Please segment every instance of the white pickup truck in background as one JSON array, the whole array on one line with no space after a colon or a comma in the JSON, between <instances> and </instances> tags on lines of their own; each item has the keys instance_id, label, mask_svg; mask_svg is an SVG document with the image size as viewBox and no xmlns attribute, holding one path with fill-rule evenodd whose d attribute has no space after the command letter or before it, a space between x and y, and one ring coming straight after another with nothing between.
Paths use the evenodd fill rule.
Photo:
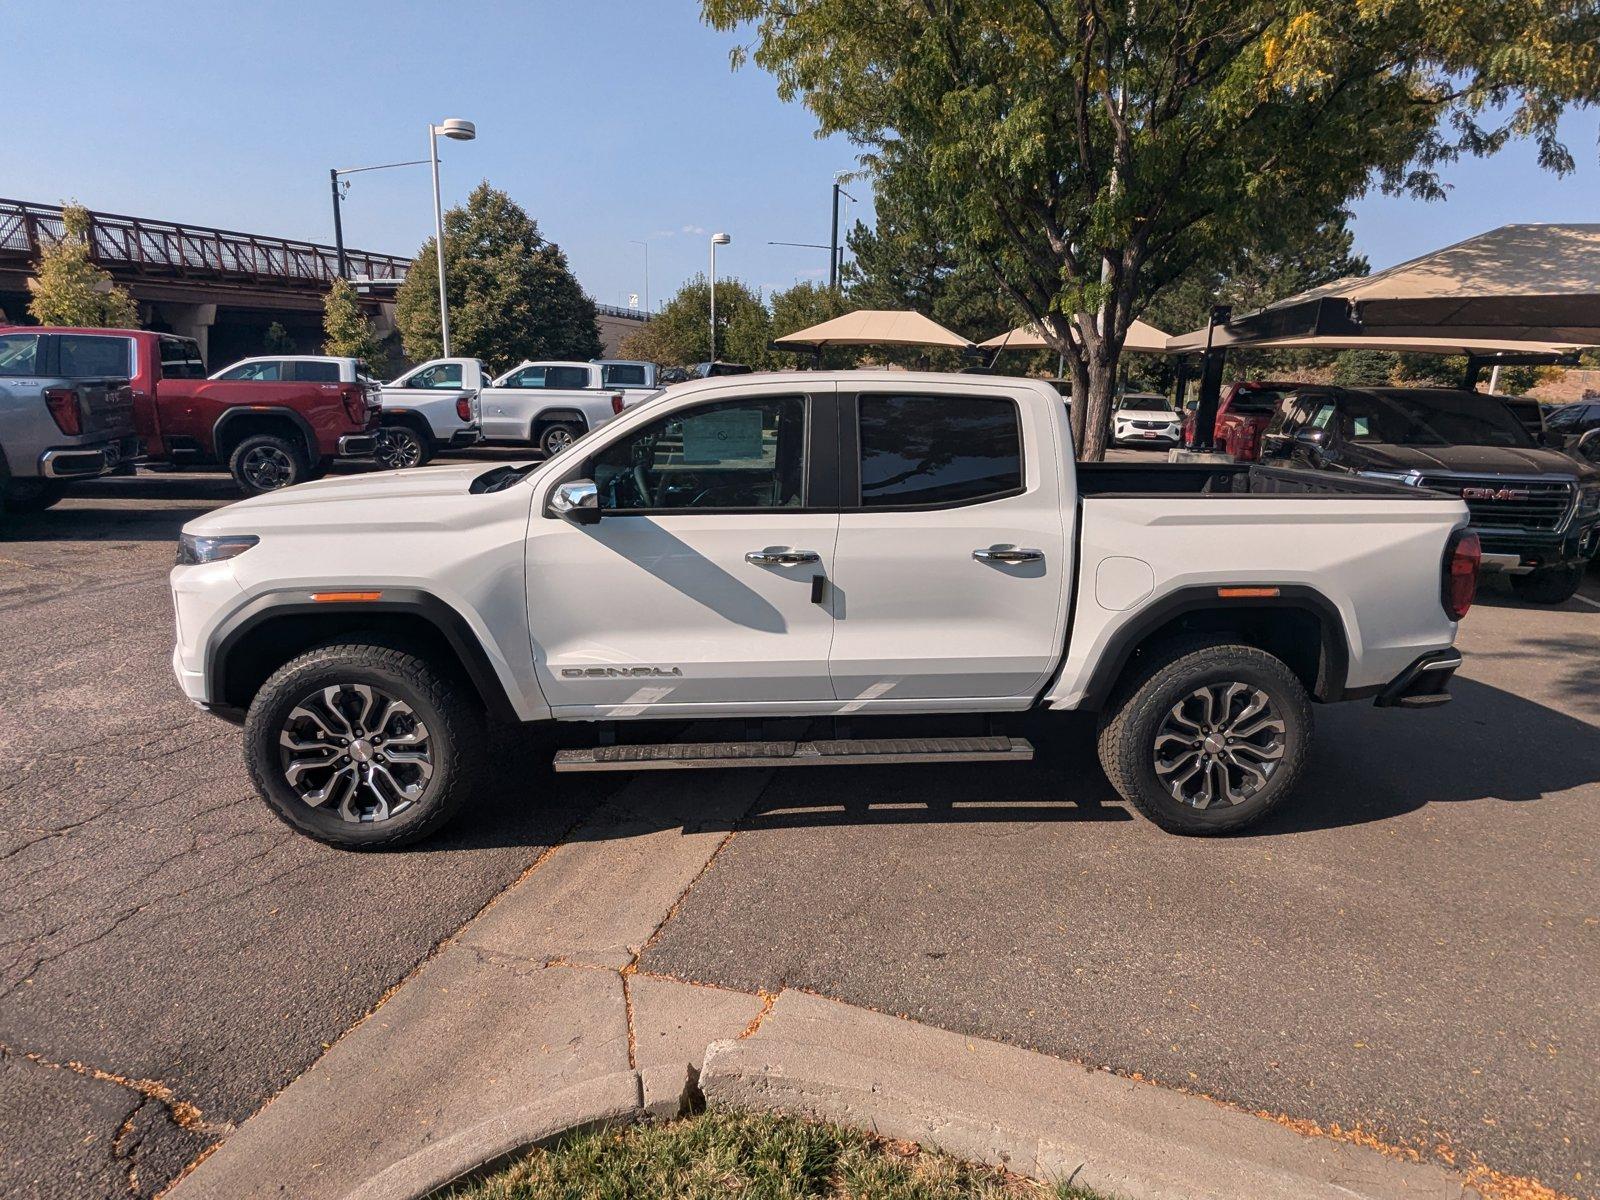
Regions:
<instances>
[{"instance_id":1,"label":"white pickup truck in background","mask_svg":"<svg viewBox=\"0 0 1600 1200\"><path fill-rule=\"evenodd\" d=\"M599 362L543 361L522 363L493 381L482 396L484 438L489 441L537 445L547 456L560 452L578 438L608 422L628 406L655 394L658 389L649 386L631 387L607 385L606 375L617 373L611 365Z\"/></svg>"},{"instance_id":2,"label":"white pickup truck in background","mask_svg":"<svg viewBox=\"0 0 1600 1200\"><path fill-rule=\"evenodd\" d=\"M382 464L393 469L424 465L442 450L467 448L483 440L479 420L479 393L489 369L478 359L453 358L426 361L395 381L382 385L380 393L380 420L385 432L376 456Z\"/></svg>"},{"instance_id":3,"label":"white pickup truck in background","mask_svg":"<svg viewBox=\"0 0 1600 1200\"><path fill-rule=\"evenodd\" d=\"M964 375L824 371L714 378L676 386L542 464L467 464L309 483L218 509L187 524L171 580L178 620L174 670L192 701L244 724L244 755L261 796L293 828L335 845L366 848L415 841L442 826L487 770L486 717L564 730L557 770L1027 761L1061 709L1098 712L1100 762L1116 791L1166 830L1225 834L1263 818L1293 787L1308 759L1313 703L1365 698L1383 706L1426 708L1447 701L1457 624L1472 601L1479 550L1460 499L1369 480L1257 465L1077 464L1060 395L1044 381ZM678 742L685 720L732 719L716 741Z\"/></svg>"}]
</instances>

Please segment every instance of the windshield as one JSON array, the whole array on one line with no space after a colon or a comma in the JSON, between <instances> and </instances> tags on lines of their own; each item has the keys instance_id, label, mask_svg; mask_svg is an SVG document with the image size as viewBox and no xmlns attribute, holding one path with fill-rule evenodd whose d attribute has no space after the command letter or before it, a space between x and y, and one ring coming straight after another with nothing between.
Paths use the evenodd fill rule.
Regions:
<instances>
[{"instance_id":1,"label":"windshield","mask_svg":"<svg viewBox=\"0 0 1600 1200\"><path fill-rule=\"evenodd\" d=\"M1164 396L1153 394L1127 394L1119 398L1117 405L1118 410L1163 411L1171 411L1171 402Z\"/></svg>"},{"instance_id":2,"label":"windshield","mask_svg":"<svg viewBox=\"0 0 1600 1200\"><path fill-rule=\"evenodd\" d=\"M1500 400L1489 396L1457 392L1443 392L1432 395L1411 392L1394 395L1351 393L1341 403L1340 419L1344 435L1353 442L1419 446L1470 445L1532 448L1535 444L1528 432Z\"/></svg>"},{"instance_id":3,"label":"windshield","mask_svg":"<svg viewBox=\"0 0 1600 1200\"><path fill-rule=\"evenodd\" d=\"M1274 413L1285 393L1281 391L1251 388L1238 390L1229 404L1230 411L1246 414L1270 415Z\"/></svg>"}]
</instances>

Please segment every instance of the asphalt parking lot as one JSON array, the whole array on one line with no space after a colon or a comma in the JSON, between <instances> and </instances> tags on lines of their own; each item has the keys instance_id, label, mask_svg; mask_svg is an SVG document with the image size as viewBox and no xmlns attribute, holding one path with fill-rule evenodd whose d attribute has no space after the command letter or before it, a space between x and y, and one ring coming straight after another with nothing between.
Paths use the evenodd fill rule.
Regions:
<instances>
[{"instance_id":1,"label":"asphalt parking lot","mask_svg":"<svg viewBox=\"0 0 1600 1200\"><path fill-rule=\"evenodd\" d=\"M1600 1124L1600 952L1600 578L1590 577L1585 597L1554 610L1521 606L1496 584L1464 625L1458 702L1435 713L1390 713L1355 705L1319 710L1319 740L1302 794L1252 836L1214 842L1170 838L1125 811L1091 761L1081 727L1067 720L1034 766L773 773L750 813L644 955L645 968L685 979L772 990L785 984L1169 1083L1291 1118L1362 1127L1384 1140L1482 1161L1593 1197ZM9 525L0 555L0 749L10 765L0 788L0 1194L39 1197L148 1196L305 1068L423 958L627 776L553 777L535 749L506 740L496 792L443 839L403 854L348 856L288 834L250 793L233 728L194 711L172 684L166 573L181 522L235 497L226 477L195 473L102 481L48 513Z\"/></svg>"}]
</instances>

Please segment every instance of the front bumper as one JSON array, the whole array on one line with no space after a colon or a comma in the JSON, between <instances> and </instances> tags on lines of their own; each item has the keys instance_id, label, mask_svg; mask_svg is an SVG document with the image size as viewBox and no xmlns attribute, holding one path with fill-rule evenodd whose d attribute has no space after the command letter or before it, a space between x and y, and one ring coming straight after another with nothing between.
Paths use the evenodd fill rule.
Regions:
<instances>
[{"instance_id":1,"label":"front bumper","mask_svg":"<svg viewBox=\"0 0 1600 1200\"><path fill-rule=\"evenodd\" d=\"M48 449L39 457L38 474L42 477L56 479L76 479L93 478L107 473L124 462L137 458L140 451L138 439L130 436L104 442Z\"/></svg>"},{"instance_id":2,"label":"front bumper","mask_svg":"<svg viewBox=\"0 0 1600 1200\"><path fill-rule=\"evenodd\" d=\"M1447 688L1451 678L1462 662L1461 654L1453 649L1430 652L1417 659L1379 692L1373 703L1379 707L1424 708L1440 706L1452 700Z\"/></svg>"},{"instance_id":3,"label":"front bumper","mask_svg":"<svg viewBox=\"0 0 1600 1200\"><path fill-rule=\"evenodd\" d=\"M1182 438L1180 426L1174 425L1158 429L1142 429L1128 425L1119 425L1114 427L1113 440L1119 443L1132 444L1159 444L1178 445Z\"/></svg>"},{"instance_id":4,"label":"front bumper","mask_svg":"<svg viewBox=\"0 0 1600 1200\"><path fill-rule=\"evenodd\" d=\"M1589 562L1600 550L1600 524L1591 517L1586 525L1573 522L1565 532L1558 534L1544 534L1499 530L1477 530L1482 548L1482 570L1520 574L1541 569Z\"/></svg>"}]
</instances>

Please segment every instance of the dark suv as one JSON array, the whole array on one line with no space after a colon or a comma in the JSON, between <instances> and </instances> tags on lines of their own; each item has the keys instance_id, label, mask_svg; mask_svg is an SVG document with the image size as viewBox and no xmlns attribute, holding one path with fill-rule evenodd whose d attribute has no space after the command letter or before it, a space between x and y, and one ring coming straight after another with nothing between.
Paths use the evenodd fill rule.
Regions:
<instances>
[{"instance_id":1,"label":"dark suv","mask_svg":"<svg viewBox=\"0 0 1600 1200\"><path fill-rule=\"evenodd\" d=\"M1523 599L1543 603L1561 603L1577 591L1586 565L1600 547L1600 470L1540 444L1498 398L1480 393L1446 389L1305 387L1283 399L1262 440L1261 462L1350 473L1461 495L1482 542L1484 568L1508 571L1514 589Z\"/></svg>"}]
</instances>

